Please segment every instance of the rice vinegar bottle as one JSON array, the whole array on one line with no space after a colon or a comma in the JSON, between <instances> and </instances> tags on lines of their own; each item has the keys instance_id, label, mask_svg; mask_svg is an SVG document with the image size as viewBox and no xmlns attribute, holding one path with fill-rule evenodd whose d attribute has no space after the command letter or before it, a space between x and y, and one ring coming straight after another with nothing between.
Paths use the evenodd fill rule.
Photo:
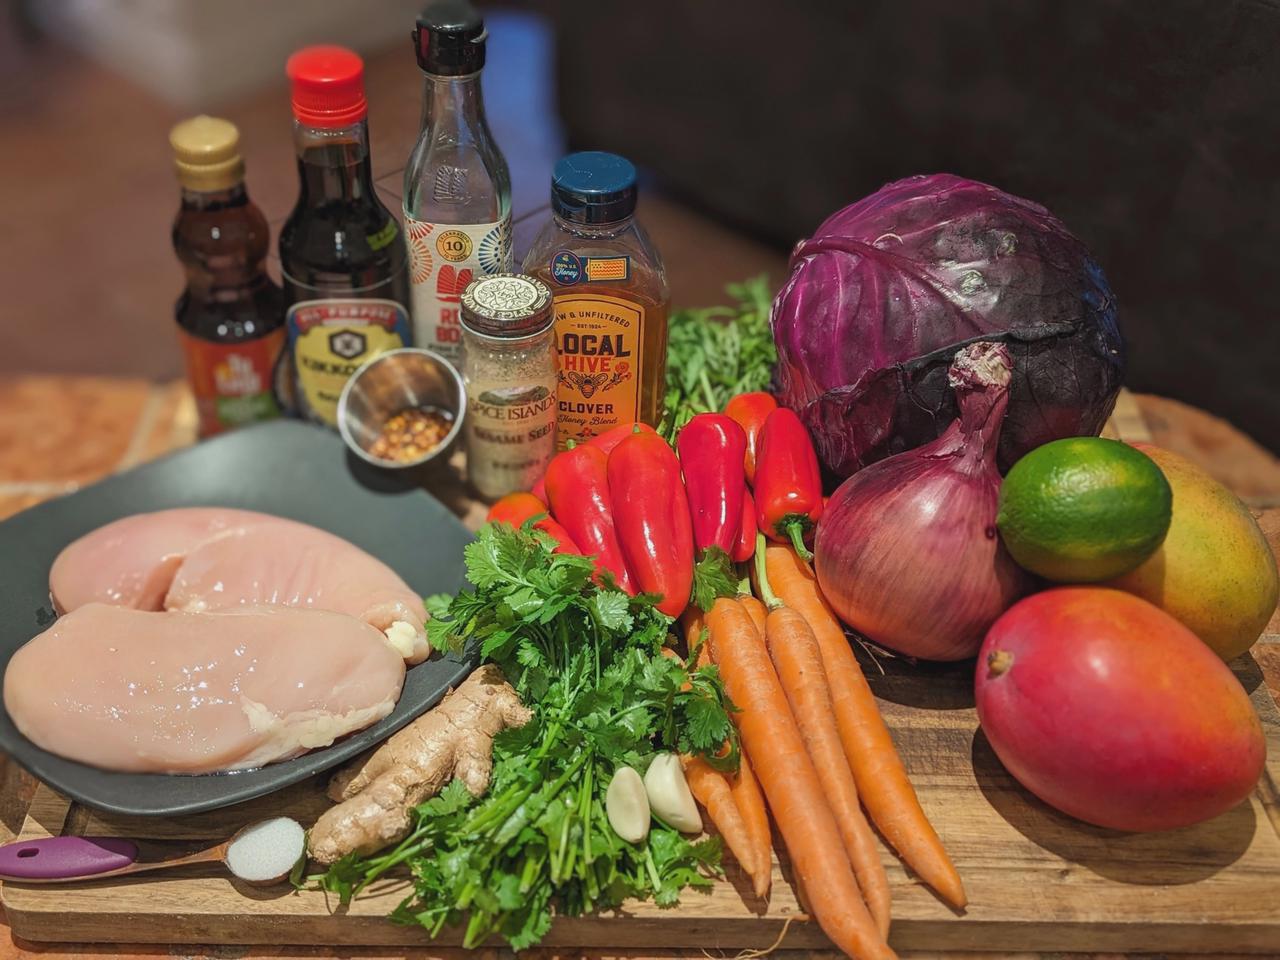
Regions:
<instances>
[{"instance_id":1,"label":"rice vinegar bottle","mask_svg":"<svg viewBox=\"0 0 1280 960\"><path fill-rule=\"evenodd\" d=\"M405 237L409 255L416 346L429 348L459 366L462 343L460 296L473 279L511 271L511 185L507 163L495 143L485 119L479 75L485 62L487 32L481 17L466 0L436 0L418 17L414 38L417 61L425 76L421 131L405 170L403 205Z\"/></svg>"},{"instance_id":2,"label":"rice vinegar bottle","mask_svg":"<svg viewBox=\"0 0 1280 960\"><path fill-rule=\"evenodd\" d=\"M523 271L544 281L553 290L557 363L557 448L564 449L570 440L580 442L623 423L641 422L657 427L663 412L670 293L661 257L634 215L637 201L635 167L623 157L603 152L580 152L563 157L554 168L552 187L552 217L539 234L524 261Z\"/></svg>"}]
</instances>

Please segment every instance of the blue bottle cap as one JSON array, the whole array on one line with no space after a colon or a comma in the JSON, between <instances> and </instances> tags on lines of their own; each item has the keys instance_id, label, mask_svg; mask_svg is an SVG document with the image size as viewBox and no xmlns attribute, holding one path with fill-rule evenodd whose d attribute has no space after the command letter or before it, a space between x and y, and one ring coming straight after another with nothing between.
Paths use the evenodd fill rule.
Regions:
<instances>
[{"instance_id":1,"label":"blue bottle cap","mask_svg":"<svg viewBox=\"0 0 1280 960\"><path fill-rule=\"evenodd\" d=\"M627 160L615 154L597 151L585 151L567 155L559 160L554 169L552 183L552 207L557 216L574 223L605 224L625 220L634 214L637 200L635 167Z\"/></svg>"}]
</instances>

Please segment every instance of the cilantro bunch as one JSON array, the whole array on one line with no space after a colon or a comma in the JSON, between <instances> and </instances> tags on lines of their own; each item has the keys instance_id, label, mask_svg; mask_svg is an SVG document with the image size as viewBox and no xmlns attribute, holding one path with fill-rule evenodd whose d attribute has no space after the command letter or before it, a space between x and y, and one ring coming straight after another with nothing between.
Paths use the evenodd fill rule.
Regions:
<instances>
[{"instance_id":1,"label":"cilantro bunch","mask_svg":"<svg viewBox=\"0 0 1280 960\"><path fill-rule=\"evenodd\" d=\"M435 649L454 651L474 642L485 658L497 662L535 716L525 727L500 734L494 744L494 769L489 792L477 801L456 781L415 810L416 828L393 850L372 858L346 857L315 880L345 901L390 869L405 864L412 874L414 890L391 915L396 922L422 926L434 937L445 925L465 924L464 946L474 947L496 934L517 950L534 945L546 934L554 913L570 915L614 907L631 897L651 897L660 904L674 904L685 887L708 887L719 867L720 839L693 841L657 823L644 844L628 844L613 833L604 810L605 791L616 767L626 764L642 771L658 749L697 753L718 764L736 764L736 735L716 668L690 669L660 652L671 622L644 596L632 598L611 585L597 586L591 558L551 553L551 539L534 530L490 523L464 551L470 588L453 597L430 597L429 637ZM727 740L729 755L718 756Z\"/></svg>"},{"instance_id":2,"label":"cilantro bunch","mask_svg":"<svg viewBox=\"0 0 1280 960\"><path fill-rule=\"evenodd\" d=\"M682 427L698 412L720 412L730 398L740 393L767 389L777 354L770 326L771 297L766 277L762 275L726 288L734 305L676 311L670 316L669 329L665 414L658 431L672 443Z\"/></svg>"}]
</instances>

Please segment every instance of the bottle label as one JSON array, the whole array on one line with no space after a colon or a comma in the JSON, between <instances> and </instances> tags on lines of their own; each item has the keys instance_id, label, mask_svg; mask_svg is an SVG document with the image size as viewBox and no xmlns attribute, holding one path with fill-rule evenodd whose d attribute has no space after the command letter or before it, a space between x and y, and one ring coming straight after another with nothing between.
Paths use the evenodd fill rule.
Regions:
<instances>
[{"instance_id":1,"label":"bottle label","mask_svg":"<svg viewBox=\"0 0 1280 960\"><path fill-rule=\"evenodd\" d=\"M495 388L470 392L466 421L469 476L474 487L483 497L496 498L514 491L530 489L542 475L555 450L556 436L556 397L553 389L546 384L521 387Z\"/></svg>"},{"instance_id":2,"label":"bottle label","mask_svg":"<svg viewBox=\"0 0 1280 960\"><path fill-rule=\"evenodd\" d=\"M626 255L606 257L581 257L569 251L560 251L553 256L550 263L550 274L558 285L573 285L581 283L626 281L630 279L630 257Z\"/></svg>"},{"instance_id":3,"label":"bottle label","mask_svg":"<svg viewBox=\"0 0 1280 960\"><path fill-rule=\"evenodd\" d=\"M417 346L433 350L457 364L461 353L460 298L467 285L476 277L509 271L511 267L511 229L509 217L499 222L479 224L437 224L413 219L406 210L404 218L404 232L409 254L415 341Z\"/></svg>"},{"instance_id":4,"label":"bottle label","mask_svg":"<svg viewBox=\"0 0 1280 960\"><path fill-rule=\"evenodd\" d=\"M640 409L640 373L644 362L643 351L645 312L644 307L634 301L601 294L575 292L555 297L555 336L557 357L558 447L564 449L569 440L581 442L620 424L636 422Z\"/></svg>"},{"instance_id":5,"label":"bottle label","mask_svg":"<svg viewBox=\"0 0 1280 960\"><path fill-rule=\"evenodd\" d=\"M345 383L362 364L376 355L405 346L409 339L409 318L404 306L393 300L381 299L333 298L301 301L290 306L286 314L286 327L296 369L298 401L304 416L332 426L336 424L337 403Z\"/></svg>"},{"instance_id":6,"label":"bottle label","mask_svg":"<svg viewBox=\"0 0 1280 960\"><path fill-rule=\"evenodd\" d=\"M180 329L179 336L185 357L188 377L197 407L200 437L207 437L244 424L270 419L279 415L279 407L272 391L273 370L284 343L285 330L279 329L259 338L233 343L222 343L198 338Z\"/></svg>"}]
</instances>

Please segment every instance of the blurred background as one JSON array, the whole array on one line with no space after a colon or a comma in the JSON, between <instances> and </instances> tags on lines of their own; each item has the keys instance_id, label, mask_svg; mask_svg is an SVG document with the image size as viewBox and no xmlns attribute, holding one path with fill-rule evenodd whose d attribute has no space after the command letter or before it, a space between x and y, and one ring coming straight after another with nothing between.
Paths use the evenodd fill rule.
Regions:
<instances>
[{"instance_id":1,"label":"blurred background","mask_svg":"<svg viewBox=\"0 0 1280 960\"><path fill-rule=\"evenodd\" d=\"M490 125L513 170L518 257L545 213L550 166L566 148L601 148L629 155L645 172L640 213L667 261L676 307L722 303L724 284L764 271L776 287L785 275L787 250L831 212L903 175L944 170L972 177L1045 204L1090 246L1115 288L1130 349L1130 387L1181 399L1227 419L1275 452L1280 445L1280 8L1273 0L1080 0L1076 3L903 0L876 2L714 0L603 4L584 0L483 4L491 36L484 86ZM422 88L409 37L421 0L9 0L0 34L3 211L4 350L0 352L0 379L21 372L90 373L165 379L183 376L171 311L182 282L168 233L179 200L166 134L175 120L212 111L240 126L250 194L278 228L297 190L283 60L297 46L326 40L353 46L366 56L374 172L388 208L399 212L402 168L417 132Z\"/></svg>"}]
</instances>

